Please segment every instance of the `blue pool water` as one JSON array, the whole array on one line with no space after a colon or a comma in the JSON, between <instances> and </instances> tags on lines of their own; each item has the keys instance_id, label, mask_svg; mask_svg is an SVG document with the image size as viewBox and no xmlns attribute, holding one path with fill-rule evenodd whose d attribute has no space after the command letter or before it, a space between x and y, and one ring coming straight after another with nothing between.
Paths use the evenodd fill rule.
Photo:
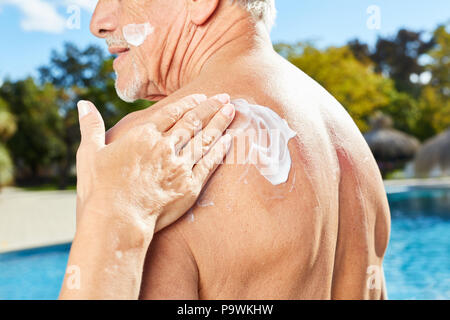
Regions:
<instances>
[{"instance_id":1,"label":"blue pool water","mask_svg":"<svg viewBox=\"0 0 450 320\"><path fill-rule=\"evenodd\" d=\"M391 237L389 246L386 254L384 266L389 297L391 299L450 299L450 189L422 188L409 188L404 190L399 190L388 194L392 218Z\"/></svg>"},{"instance_id":2,"label":"blue pool water","mask_svg":"<svg viewBox=\"0 0 450 320\"><path fill-rule=\"evenodd\" d=\"M37 249L27 250L4 254L0 254L0 300L32 299L47 300L57 299L64 275L70 248L70 244Z\"/></svg>"},{"instance_id":3,"label":"blue pool water","mask_svg":"<svg viewBox=\"0 0 450 320\"><path fill-rule=\"evenodd\" d=\"M450 299L450 189L403 188L388 190L389 199L392 215L392 230L390 244L385 259L384 266L388 291L390 299ZM52 247L4 254L0 254L0 299L56 299L63 277L68 256L70 245Z\"/></svg>"}]
</instances>

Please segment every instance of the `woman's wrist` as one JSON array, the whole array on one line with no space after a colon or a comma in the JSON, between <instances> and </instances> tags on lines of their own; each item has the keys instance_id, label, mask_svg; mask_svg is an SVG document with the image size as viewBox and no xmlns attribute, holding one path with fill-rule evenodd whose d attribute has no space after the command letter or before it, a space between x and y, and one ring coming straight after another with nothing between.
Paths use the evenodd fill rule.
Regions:
<instances>
[{"instance_id":1,"label":"woman's wrist","mask_svg":"<svg viewBox=\"0 0 450 320\"><path fill-rule=\"evenodd\" d=\"M80 205L80 211L76 213L81 216L77 220L77 229L76 236L81 232L89 233L97 236L104 237L113 235L116 240L120 240L121 246L132 248L141 248L146 250L153 237L154 232L157 219L157 215L150 215L144 216L144 214L131 207L119 206L117 202L94 201L88 201Z\"/></svg>"},{"instance_id":2,"label":"woman's wrist","mask_svg":"<svg viewBox=\"0 0 450 320\"><path fill-rule=\"evenodd\" d=\"M66 274L60 298L81 299L108 299L112 298L121 299L137 299L146 255L149 246L152 239L155 222L146 221L145 227L136 223L130 218L126 218L121 214L110 213L106 207L101 210L98 206L94 208L86 205L82 210L83 216L78 221L77 229L68 262L68 270L78 270L79 286L73 287L72 275ZM126 282L121 283L121 279Z\"/></svg>"},{"instance_id":3,"label":"woman's wrist","mask_svg":"<svg viewBox=\"0 0 450 320\"><path fill-rule=\"evenodd\" d=\"M113 198L94 194L83 200L78 199L77 208L77 221L89 220L91 224L95 220L100 220L97 222L101 225L108 223L108 226L112 227L117 226L123 226L123 229L130 229L138 234L142 233L148 235L153 235L156 223L159 216L159 212L144 211L141 205L135 204L131 201L125 199L123 200L117 197L113 197Z\"/></svg>"}]
</instances>

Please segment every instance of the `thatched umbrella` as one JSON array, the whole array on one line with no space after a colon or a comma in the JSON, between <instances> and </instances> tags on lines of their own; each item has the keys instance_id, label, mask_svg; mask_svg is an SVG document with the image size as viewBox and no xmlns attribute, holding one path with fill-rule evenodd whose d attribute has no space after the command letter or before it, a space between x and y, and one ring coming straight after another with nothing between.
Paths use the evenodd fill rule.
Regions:
<instances>
[{"instance_id":1,"label":"thatched umbrella","mask_svg":"<svg viewBox=\"0 0 450 320\"><path fill-rule=\"evenodd\" d=\"M413 159L420 146L419 140L414 137L393 128L393 122L391 118L378 111L370 120L372 130L367 133L364 136L383 174L403 166L408 161Z\"/></svg>"},{"instance_id":2,"label":"thatched umbrella","mask_svg":"<svg viewBox=\"0 0 450 320\"><path fill-rule=\"evenodd\" d=\"M450 128L448 130L435 137L428 140L418 152L414 164L415 174L419 177L429 177L450 176Z\"/></svg>"}]
</instances>

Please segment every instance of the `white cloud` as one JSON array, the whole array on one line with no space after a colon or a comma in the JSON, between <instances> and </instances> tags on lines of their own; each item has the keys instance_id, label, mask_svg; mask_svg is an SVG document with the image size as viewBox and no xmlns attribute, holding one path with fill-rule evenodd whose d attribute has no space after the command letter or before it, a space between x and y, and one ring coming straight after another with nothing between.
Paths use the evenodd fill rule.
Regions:
<instances>
[{"instance_id":1,"label":"white cloud","mask_svg":"<svg viewBox=\"0 0 450 320\"><path fill-rule=\"evenodd\" d=\"M96 0L66 0L63 2L59 1L37 0L0 0L0 10L2 5L12 5L17 7L21 11L23 16L20 23L23 30L28 31L38 31L52 33L62 33L65 29L67 17L64 16L58 12L58 7L66 7L70 5L77 5L82 9L91 12L95 9Z\"/></svg>"},{"instance_id":2,"label":"white cloud","mask_svg":"<svg viewBox=\"0 0 450 320\"><path fill-rule=\"evenodd\" d=\"M64 31L65 23L64 19L57 11L55 6L42 0L2 0L0 4L7 4L14 5L19 8L23 15L21 22L20 21L22 29L26 31L40 31L54 33L60 33Z\"/></svg>"},{"instance_id":3,"label":"white cloud","mask_svg":"<svg viewBox=\"0 0 450 320\"><path fill-rule=\"evenodd\" d=\"M68 5L76 5L80 7L80 8L89 12L93 12L96 6L97 2L97 0L65 0L65 4Z\"/></svg>"}]
</instances>

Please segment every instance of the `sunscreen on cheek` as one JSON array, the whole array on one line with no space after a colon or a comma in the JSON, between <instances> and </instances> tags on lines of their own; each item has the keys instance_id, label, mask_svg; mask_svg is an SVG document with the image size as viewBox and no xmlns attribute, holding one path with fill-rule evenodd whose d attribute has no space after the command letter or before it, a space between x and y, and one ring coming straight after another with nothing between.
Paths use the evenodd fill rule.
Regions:
<instances>
[{"instance_id":1,"label":"sunscreen on cheek","mask_svg":"<svg viewBox=\"0 0 450 320\"><path fill-rule=\"evenodd\" d=\"M154 32L154 28L147 22L148 23L140 24L129 24L123 27L122 31L123 33L124 38L128 44L137 47L143 44L144 43L148 36Z\"/></svg>"}]
</instances>

